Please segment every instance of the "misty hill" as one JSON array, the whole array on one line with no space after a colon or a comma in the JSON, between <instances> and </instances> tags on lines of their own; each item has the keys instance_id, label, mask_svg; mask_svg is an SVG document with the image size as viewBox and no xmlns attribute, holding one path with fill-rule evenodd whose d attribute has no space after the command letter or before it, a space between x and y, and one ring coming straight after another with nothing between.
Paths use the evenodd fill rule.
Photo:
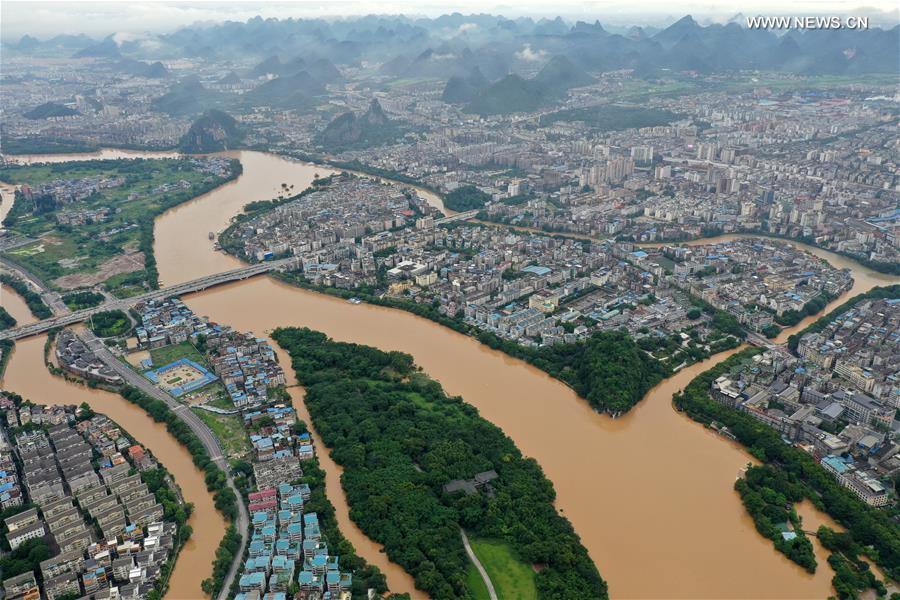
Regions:
<instances>
[{"instance_id":1,"label":"misty hill","mask_svg":"<svg viewBox=\"0 0 900 600\"><path fill-rule=\"evenodd\" d=\"M92 44L80 50L73 55L73 58L86 58L90 57L113 58L119 58L121 55L117 44L110 36L98 43Z\"/></svg>"},{"instance_id":2,"label":"misty hill","mask_svg":"<svg viewBox=\"0 0 900 600\"><path fill-rule=\"evenodd\" d=\"M197 77L192 76L184 79L171 86L168 92L162 96L155 99L150 103L154 111L163 112L172 116L180 116L198 114L213 107L218 106L223 102L223 97L217 92L207 89L202 85Z\"/></svg>"},{"instance_id":3,"label":"misty hill","mask_svg":"<svg viewBox=\"0 0 900 600\"><path fill-rule=\"evenodd\" d=\"M385 62L379 69L380 74L401 78L430 78L445 79L449 76L459 76L464 77L477 67L487 78L496 79L508 73L512 60L511 54L498 51L492 48L483 48L474 51L467 46L460 48L454 48L443 45L437 48L429 48L414 56L409 55L406 51Z\"/></svg>"},{"instance_id":4,"label":"misty hill","mask_svg":"<svg viewBox=\"0 0 900 600\"><path fill-rule=\"evenodd\" d=\"M269 74L273 74L278 75L282 74L283 65L277 55L272 55L253 67L250 72L250 75L254 77L260 77Z\"/></svg>"},{"instance_id":5,"label":"misty hill","mask_svg":"<svg viewBox=\"0 0 900 600\"><path fill-rule=\"evenodd\" d=\"M323 83L336 83L344 80L343 75L337 67L328 59L320 58L309 63L306 69L312 77Z\"/></svg>"},{"instance_id":6,"label":"misty hill","mask_svg":"<svg viewBox=\"0 0 900 600\"><path fill-rule=\"evenodd\" d=\"M179 142L179 150L188 153L205 153L233 149L239 145L243 137L236 120L228 114L218 110L209 110L194 122Z\"/></svg>"},{"instance_id":7,"label":"misty hill","mask_svg":"<svg viewBox=\"0 0 900 600\"><path fill-rule=\"evenodd\" d=\"M233 85L240 84L241 80L240 76L234 71L230 71L227 75L223 76L218 82L219 84L226 85Z\"/></svg>"},{"instance_id":8,"label":"misty hill","mask_svg":"<svg viewBox=\"0 0 900 600\"><path fill-rule=\"evenodd\" d=\"M311 57L327 57L333 66L358 65L363 61L381 65L380 74L392 78L464 78L477 66L488 80L497 81L510 73L510 66L554 56L565 56L582 69L592 72L628 68L640 75L656 75L663 69L714 72L772 68L785 72L818 74L895 73L900 69L900 28L882 29L790 32L792 43L771 31L746 29L744 19L735 17L725 24L702 25L687 15L662 29L604 25L595 21L572 23L559 18L534 20L526 17L511 20L502 16L450 14L435 18L373 15L346 19L261 19L184 27L156 38L160 56L181 56L258 62L250 76L292 76L304 70L323 84L333 81L335 71ZM98 43L83 36L61 36L42 43L31 37L4 47L20 52L76 52L80 56L119 58L120 52L139 57L140 46L126 41L119 47L109 38Z\"/></svg>"},{"instance_id":9,"label":"misty hill","mask_svg":"<svg viewBox=\"0 0 900 600\"><path fill-rule=\"evenodd\" d=\"M686 15L668 27L653 36L653 40L658 43L666 50L674 46L686 36L691 35L699 36L703 32L703 28L693 19L691 15Z\"/></svg>"},{"instance_id":10,"label":"misty hill","mask_svg":"<svg viewBox=\"0 0 900 600\"><path fill-rule=\"evenodd\" d=\"M27 34L22 36L22 37L16 45L17 49L24 52L29 52L39 47L41 43L37 39Z\"/></svg>"},{"instance_id":11,"label":"misty hill","mask_svg":"<svg viewBox=\"0 0 900 600\"><path fill-rule=\"evenodd\" d=\"M164 78L169 76L169 72L163 64L158 61L151 63L136 60L128 58L124 58L115 65L116 69L121 72L136 76L148 78L159 79Z\"/></svg>"},{"instance_id":12,"label":"misty hill","mask_svg":"<svg viewBox=\"0 0 900 600\"><path fill-rule=\"evenodd\" d=\"M551 103L564 95L568 89L589 84L593 80L590 76L564 56L555 56L538 73L534 78L527 80L517 75L509 75L481 90L464 111L481 115L506 114L518 112L529 112Z\"/></svg>"},{"instance_id":13,"label":"misty hill","mask_svg":"<svg viewBox=\"0 0 900 600\"><path fill-rule=\"evenodd\" d=\"M80 113L76 110L54 102L47 102L23 114L27 118L33 120L38 120L56 117L61 117L72 116Z\"/></svg>"},{"instance_id":14,"label":"misty hill","mask_svg":"<svg viewBox=\"0 0 900 600\"><path fill-rule=\"evenodd\" d=\"M358 149L384 145L395 141L404 134L405 130L399 122L388 118L377 99L373 99L365 113L359 115L351 111L345 112L334 119L316 136L315 143L330 152L353 148Z\"/></svg>"},{"instance_id":15,"label":"misty hill","mask_svg":"<svg viewBox=\"0 0 900 600\"><path fill-rule=\"evenodd\" d=\"M283 64L277 55L273 55L256 65L250 72L251 77L259 77L269 74L284 77L292 76L304 71L319 82L324 83L333 83L343 80L343 75L329 59L321 58L308 60L301 57L297 57Z\"/></svg>"},{"instance_id":16,"label":"misty hill","mask_svg":"<svg viewBox=\"0 0 900 600\"><path fill-rule=\"evenodd\" d=\"M489 85L489 82L484 76L477 66L466 76L460 76L454 75L448 80L442 94L442 101L449 103L468 103L475 99L480 92Z\"/></svg>"},{"instance_id":17,"label":"misty hill","mask_svg":"<svg viewBox=\"0 0 900 600\"><path fill-rule=\"evenodd\" d=\"M465 112L478 114L484 116L496 114L505 114L519 112L529 112L535 110L549 100L530 84L530 82L517 75L509 75L492 84L480 92L465 109Z\"/></svg>"},{"instance_id":18,"label":"misty hill","mask_svg":"<svg viewBox=\"0 0 900 600\"><path fill-rule=\"evenodd\" d=\"M592 82L593 78L567 58L563 56L555 56L542 68L532 81L533 84L545 89L550 93L555 89L559 89L560 93L574 87L586 86Z\"/></svg>"},{"instance_id":19,"label":"misty hill","mask_svg":"<svg viewBox=\"0 0 900 600\"><path fill-rule=\"evenodd\" d=\"M315 104L314 98L324 93L326 88L306 71L301 71L293 75L280 77L265 82L242 96L242 100L253 105L266 105L279 108L292 109L312 108Z\"/></svg>"}]
</instances>

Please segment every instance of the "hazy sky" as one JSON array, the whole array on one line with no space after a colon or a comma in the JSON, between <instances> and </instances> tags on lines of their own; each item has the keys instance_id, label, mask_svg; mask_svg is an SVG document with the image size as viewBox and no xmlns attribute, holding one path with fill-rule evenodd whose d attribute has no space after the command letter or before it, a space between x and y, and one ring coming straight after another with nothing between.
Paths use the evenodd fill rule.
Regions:
<instances>
[{"instance_id":1,"label":"hazy sky","mask_svg":"<svg viewBox=\"0 0 900 600\"><path fill-rule=\"evenodd\" d=\"M452 12L501 14L505 16L561 17L569 19L598 19L602 22L622 24L663 24L690 13L701 22L706 19L720 20L738 13L749 14L832 15L866 14L873 10L893 12L892 21L897 22L897 0L863 0L867 8L859 8L858 0L851 2L836 0L803 0L787 2L783 0L684 0L677 2L666 0L561 0L554 2L543 0L390 0L379 2L360 0L303 0L272 2L224 1L219 0L197 1L82 1L1 0L0 5L0 20L3 39L16 38L26 33L42 38L64 33L85 33L95 37L117 32L123 33L166 32L197 22L243 21L255 16L283 18L292 17L328 17L373 14L399 14L433 16Z\"/></svg>"}]
</instances>

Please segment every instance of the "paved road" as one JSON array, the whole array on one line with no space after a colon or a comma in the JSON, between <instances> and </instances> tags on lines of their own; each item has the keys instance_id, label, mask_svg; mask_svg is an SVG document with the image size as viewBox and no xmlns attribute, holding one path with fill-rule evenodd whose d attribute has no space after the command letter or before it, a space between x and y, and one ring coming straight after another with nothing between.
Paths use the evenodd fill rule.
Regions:
<instances>
[{"instance_id":1,"label":"paved road","mask_svg":"<svg viewBox=\"0 0 900 600\"><path fill-rule=\"evenodd\" d=\"M43 300L51 309L56 315L66 314L70 311L63 301L60 294L48 288L44 282L37 276L17 263L4 257L0 257L0 264L39 291Z\"/></svg>"},{"instance_id":2,"label":"paved road","mask_svg":"<svg viewBox=\"0 0 900 600\"><path fill-rule=\"evenodd\" d=\"M0 235L0 252L4 252L19 247L33 243L38 240L35 239L15 234L6 234L4 235Z\"/></svg>"},{"instance_id":3,"label":"paved road","mask_svg":"<svg viewBox=\"0 0 900 600\"><path fill-rule=\"evenodd\" d=\"M497 594L491 581L486 571L472 549L470 543L464 530L460 528L461 537L467 554L480 574L487 588L490 600L498 600Z\"/></svg>"},{"instance_id":4,"label":"paved road","mask_svg":"<svg viewBox=\"0 0 900 600\"><path fill-rule=\"evenodd\" d=\"M228 485L235 494L238 510L238 516L235 525L241 536L241 544L220 592L217 600L226 600L233 580L242 564L243 556L249 535L249 517L240 492L236 487L230 474L230 469L218 439L196 414L136 372L129 368L113 355L101 340L88 330L78 332L79 336L95 355L116 372L130 385L139 389L148 395L165 403L193 432L200 439L213 461L226 473ZM200 568L207 568L201 564Z\"/></svg>"}]
</instances>

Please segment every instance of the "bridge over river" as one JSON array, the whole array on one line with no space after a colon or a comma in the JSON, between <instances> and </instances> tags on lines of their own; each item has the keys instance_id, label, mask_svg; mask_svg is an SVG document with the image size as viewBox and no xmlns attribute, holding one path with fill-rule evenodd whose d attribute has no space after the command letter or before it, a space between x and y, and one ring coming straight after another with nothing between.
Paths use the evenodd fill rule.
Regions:
<instances>
[{"instance_id":1,"label":"bridge over river","mask_svg":"<svg viewBox=\"0 0 900 600\"><path fill-rule=\"evenodd\" d=\"M115 309L126 310L144 301L200 291L219 285L245 279L276 270L283 270L296 261L293 257L259 263L155 290L133 297L108 301L96 307L54 316L44 320L0 332L0 339L18 339L41 334L53 328L67 326L87 320L94 314Z\"/></svg>"}]
</instances>

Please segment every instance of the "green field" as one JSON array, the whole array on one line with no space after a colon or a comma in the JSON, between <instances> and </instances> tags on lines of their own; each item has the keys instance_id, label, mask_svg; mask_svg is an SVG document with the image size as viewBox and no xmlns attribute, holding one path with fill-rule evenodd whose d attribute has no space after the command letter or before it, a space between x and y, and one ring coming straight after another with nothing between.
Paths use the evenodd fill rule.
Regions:
<instances>
[{"instance_id":1,"label":"green field","mask_svg":"<svg viewBox=\"0 0 900 600\"><path fill-rule=\"evenodd\" d=\"M102 284L119 296L126 296L156 285L157 276L152 251L153 218L167 209L205 192L223 183L239 172L240 164L232 160L229 175L221 176L205 169L209 163L193 159L149 159L145 160L100 160L66 163L29 165L8 165L0 168L0 181L31 187L30 197L17 190L14 204L3 224L15 232L39 239L36 243L9 251L5 255L26 267L52 286L61 290L84 288ZM50 183L65 193L43 193L40 187ZM108 209L107 214L98 213L103 209Z\"/></svg>"},{"instance_id":2,"label":"green field","mask_svg":"<svg viewBox=\"0 0 900 600\"><path fill-rule=\"evenodd\" d=\"M219 415L200 409L194 408L192 409L218 438L225 453L231 458L242 457L252 450L248 437L242 425L241 418L237 415Z\"/></svg>"},{"instance_id":3,"label":"green field","mask_svg":"<svg viewBox=\"0 0 900 600\"><path fill-rule=\"evenodd\" d=\"M206 364L203 355L189 342L182 342L182 343L151 349L150 354L153 361L154 368L158 368L181 359L186 358L196 362L206 367Z\"/></svg>"},{"instance_id":4,"label":"green field","mask_svg":"<svg viewBox=\"0 0 900 600\"><path fill-rule=\"evenodd\" d=\"M469 538L473 550L487 572L493 584L498 596L501 600L536 600L538 596L535 584L535 573L531 567L517 559L509 545L503 542L493 540ZM471 589L476 598L487 598L487 591L473 564L467 576Z\"/></svg>"},{"instance_id":5,"label":"green field","mask_svg":"<svg viewBox=\"0 0 900 600\"><path fill-rule=\"evenodd\" d=\"M466 575L467 585L472 594L476 600L489 600L490 598L487 588L480 574L474 565L470 565Z\"/></svg>"}]
</instances>

